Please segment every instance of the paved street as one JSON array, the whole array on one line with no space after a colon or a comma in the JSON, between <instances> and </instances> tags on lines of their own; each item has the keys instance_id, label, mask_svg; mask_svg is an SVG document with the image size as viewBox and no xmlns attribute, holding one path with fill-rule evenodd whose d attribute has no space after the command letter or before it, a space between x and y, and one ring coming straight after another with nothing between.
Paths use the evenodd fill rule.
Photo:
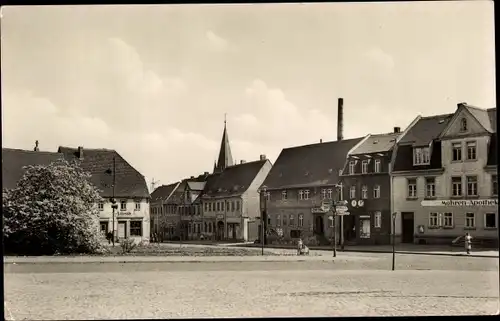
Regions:
<instances>
[{"instance_id":1,"label":"paved street","mask_svg":"<svg viewBox=\"0 0 500 321\"><path fill-rule=\"evenodd\" d=\"M397 271L390 271L391 256L387 254L375 254L355 255L351 253L333 261L310 260L282 262L261 262L257 261L184 263L174 262L141 263L5 264L5 298L7 319L55 319L217 317L307 316L442 315L492 314L498 312L498 259L484 258L402 255L397 258Z\"/></svg>"}]
</instances>

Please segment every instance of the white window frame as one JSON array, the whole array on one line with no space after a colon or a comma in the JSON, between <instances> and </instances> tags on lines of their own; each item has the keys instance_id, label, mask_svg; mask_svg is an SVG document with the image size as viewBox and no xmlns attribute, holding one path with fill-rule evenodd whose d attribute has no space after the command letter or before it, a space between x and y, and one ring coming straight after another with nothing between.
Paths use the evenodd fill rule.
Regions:
<instances>
[{"instance_id":1,"label":"white window frame","mask_svg":"<svg viewBox=\"0 0 500 321\"><path fill-rule=\"evenodd\" d=\"M494 196L498 196L498 178L497 174L493 174L495 175L491 175L491 195ZM496 192L495 189L495 184L496 186Z\"/></svg>"},{"instance_id":2,"label":"white window frame","mask_svg":"<svg viewBox=\"0 0 500 321\"><path fill-rule=\"evenodd\" d=\"M466 143L466 159L469 160L477 160L477 142L475 141L469 141L467 142ZM471 151L473 151L473 155L473 157L469 157L472 156L469 154L472 154Z\"/></svg>"},{"instance_id":3,"label":"white window frame","mask_svg":"<svg viewBox=\"0 0 500 321\"><path fill-rule=\"evenodd\" d=\"M287 200L287 192L288 191L284 190L282 192L282 200Z\"/></svg>"},{"instance_id":4,"label":"white window frame","mask_svg":"<svg viewBox=\"0 0 500 321\"><path fill-rule=\"evenodd\" d=\"M333 197L333 191L330 187L330 189L327 189L327 199L332 199Z\"/></svg>"},{"instance_id":5,"label":"white window frame","mask_svg":"<svg viewBox=\"0 0 500 321\"><path fill-rule=\"evenodd\" d=\"M327 191L326 189L322 189L321 194L322 194L322 198L323 200L327 199Z\"/></svg>"},{"instance_id":6,"label":"white window frame","mask_svg":"<svg viewBox=\"0 0 500 321\"><path fill-rule=\"evenodd\" d=\"M374 164L374 172L376 173L380 173L381 171L381 160L379 159L375 159Z\"/></svg>"},{"instance_id":7,"label":"white window frame","mask_svg":"<svg viewBox=\"0 0 500 321\"><path fill-rule=\"evenodd\" d=\"M429 165L430 163L430 148L426 146L427 147L414 147L413 152L413 165Z\"/></svg>"},{"instance_id":8,"label":"white window frame","mask_svg":"<svg viewBox=\"0 0 500 321\"><path fill-rule=\"evenodd\" d=\"M465 228L474 228L476 227L475 220L475 213L471 212L466 212L465 215L465 220L464 224Z\"/></svg>"},{"instance_id":9,"label":"white window frame","mask_svg":"<svg viewBox=\"0 0 500 321\"><path fill-rule=\"evenodd\" d=\"M368 189L367 185L363 185L362 187L361 194L361 198L364 199L368 199Z\"/></svg>"},{"instance_id":10,"label":"white window frame","mask_svg":"<svg viewBox=\"0 0 500 321\"><path fill-rule=\"evenodd\" d=\"M304 216L303 214L299 214L298 217L298 225L299 227L303 227L304 225Z\"/></svg>"},{"instance_id":11,"label":"white window frame","mask_svg":"<svg viewBox=\"0 0 500 321\"><path fill-rule=\"evenodd\" d=\"M429 227L438 227L440 226L439 221L439 214L436 212L430 212L429 215Z\"/></svg>"},{"instance_id":12,"label":"white window frame","mask_svg":"<svg viewBox=\"0 0 500 321\"><path fill-rule=\"evenodd\" d=\"M290 213L289 218L288 222L289 226L294 226L295 222L295 218L294 214L291 214Z\"/></svg>"},{"instance_id":13,"label":"white window frame","mask_svg":"<svg viewBox=\"0 0 500 321\"><path fill-rule=\"evenodd\" d=\"M417 198L417 178L408 178L407 181L407 197L410 198ZM413 181L414 181L414 183L410 183ZM414 188L409 188L412 187Z\"/></svg>"},{"instance_id":14,"label":"white window frame","mask_svg":"<svg viewBox=\"0 0 500 321\"><path fill-rule=\"evenodd\" d=\"M99 211L104 211L104 203L102 202L100 202L99 201L98 206Z\"/></svg>"},{"instance_id":15,"label":"white window frame","mask_svg":"<svg viewBox=\"0 0 500 321\"><path fill-rule=\"evenodd\" d=\"M467 119L465 118L461 118L460 123L460 132L462 132L462 133L467 131L468 130L468 126Z\"/></svg>"},{"instance_id":16,"label":"white window frame","mask_svg":"<svg viewBox=\"0 0 500 321\"><path fill-rule=\"evenodd\" d=\"M484 214L484 228L489 229L494 229L498 228L498 213L493 212L489 212ZM491 227L486 226L487 221L486 218L487 215L494 215L495 219L495 226L493 227L489 226Z\"/></svg>"},{"instance_id":17,"label":"white window frame","mask_svg":"<svg viewBox=\"0 0 500 321\"><path fill-rule=\"evenodd\" d=\"M304 192L303 190L299 190L298 192L299 200L303 200L304 198Z\"/></svg>"},{"instance_id":18,"label":"white window frame","mask_svg":"<svg viewBox=\"0 0 500 321\"><path fill-rule=\"evenodd\" d=\"M478 177L474 175L469 175L471 176L466 176L466 190L467 196L478 196ZM469 187L471 187L471 193L469 193ZM468 180L472 179L471 180L471 181Z\"/></svg>"},{"instance_id":19,"label":"white window frame","mask_svg":"<svg viewBox=\"0 0 500 321\"><path fill-rule=\"evenodd\" d=\"M451 195L456 197L463 196L463 186L462 177L460 176L455 176L451 177ZM460 193L458 194L455 193L455 190L459 191L458 190L458 186L460 186ZM454 182L454 177L455 179L460 178L460 182ZM457 188L455 188L455 184L457 187Z\"/></svg>"},{"instance_id":20,"label":"white window frame","mask_svg":"<svg viewBox=\"0 0 500 321\"><path fill-rule=\"evenodd\" d=\"M373 189L373 198L377 199L380 198L381 194L381 189L380 185L375 185Z\"/></svg>"},{"instance_id":21,"label":"white window frame","mask_svg":"<svg viewBox=\"0 0 500 321\"><path fill-rule=\"evenodd\" d=\"M276 224L279 228L281 225L281 215L279 214L277 214L276 219Z\"/></svg>"},{"instance_id":22,"label":"white window frame","mask_svg":"<svg viewBox=\"0 0 500 321\"><path fill-rule=\"evenodd\" d=\"M436 178L434 177L426 177L425 180L426 187L425 196L428 198L432 198L436 197ZM429 193L430 192L432 193Z\"/></svg>"},{"instance_id":23,"label":"white window frame","mask_svg":"<svg viewBox=\"0 0 500 321\"><path fill-rule=\"evenodd\" d=\"M361 173L363 174L367 174L368 172L368 160L362 160L362 166L361 170L362 168Z\"/></svg>"},{"instance_id":24,"label":"white window frame","mask_svg":"<svg viewBox=\"0 0 500 321\"><path fill-rule=\"evenodd\" d=\"M350 161L349 164L349 174L351 175L355 174L355 168L356 162L354 161Z\"/></svg>"},{"instance_id":25,"label":"white window frame","mask_svg":"<svg viewBox=\"0 0 500 321\"><path fill-rule=\"evenodd\" d=\"M349 193L350 197L350 199L355 199L356 195L356 186L351 186L350 189Z\"/></svg>"},{"instance_id":26,"label":"white window frame","mask_svg":"<svg viewBox=\"0 0 500 321\"><path fill-rule=\"evenodd\" d=\"M304 190L304 200L309 200L310 198L310 191L308 190Z\"/></svg>"},{"instance_id":27,"label":"white window frame","mask_svg":"<svg viewBox=\"0 0 500 321\"><path fill-rule=\"evenodd\" d=\"M451 158L452 162L461 162L463 159L463 147L461 142L453 142L452 145L452 153ZM459 150L461 152L457 153L457 156L459 156L459 159L454 159L455 154L455 150Z\"/></svg>"},{"instance_id":28,"label":"white window frame","mask_svg":"<svg viewBox=\"0 0 500 321\"><path fill-rule=\"evenodd\" d=\"M135 211L140 211L141 209L141 205L140 200L136 200L135 203ZM160 208L160 212L162 215L162 211Z\"/></svg>"},{"instance_id":29,"label":"white window frame","mask_svg":"<svg viewBox=\"0 0 500 321\"><path fill-rule=\"evenodd\" d=\"M443 227L448 228L453 228L454 226L454 220L453 213L451 212L446 212L444 213L443 214ZM447 224L447 219L450 219L451 221L451 223L449 224ZM447 215L448 214L450 215Z\"/></svg>"},{"instance_id":30,"label":"white window frame","mask_svg":"<svg viewBox=\"0 0 500 321\"><path fill-rule=\"evenodd\" d=\"M120 211L126 211L127 209L127 201L125 200L121 200L120 203Z\"/></svg>"},{"instance_id":31,"label":"white window frame","mask_svg":"<svg viewBox=\"0 0 500 321\"><path fill-rule=\"evenodd\" d=\"M381 211L378 211L374 212L374 227L377 228L381 228L382 222L382 215Z\"/></svg>"}]
</instances>

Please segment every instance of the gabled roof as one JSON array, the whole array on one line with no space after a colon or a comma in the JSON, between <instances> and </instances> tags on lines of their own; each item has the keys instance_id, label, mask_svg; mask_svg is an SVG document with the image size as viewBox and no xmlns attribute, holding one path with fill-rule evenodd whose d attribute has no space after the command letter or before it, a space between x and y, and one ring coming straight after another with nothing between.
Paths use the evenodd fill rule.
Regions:
<instances>
[{"instance_id":1,"label":"gabled roof","mask_svg":"<svg viewBox=\"0 0 500 321\"><path fill-rule=\"evenodd\" d=\"M62 153L67 160L78 160L81 167L92 175L91 182L102 190L101 197L112 197L113 193L113 175L108 173L107 170L113 170L113 159L115 159L116 165L116 178L114 194L116 198L122 197L139 198L149 198L150 196L144 176L142 175L114 150L102 149L83 149L83 160L78 158L78 148L60 147L58 152Z\"/></svg>"},{"instance_id":2,"label":"gabled roof","mask_svg":"<svg viewBox=\"0 0 500 321\"><path fill-rule=\"evenodd\" d=\"M492 134L489 144L488 155L487 165L494 166L494 165L498 165L497 160L498 147L497 146L497 134L496 132Z\"/></svg>"},{"instance_id":3,"label":"gabled roof","mask_svg":"<svg viewBox=\"0 0 500 321\"><path fill-rule=\"evenodd\" d=\"M63 159L63 155L58 153L37 151L30 151L18 149L2 148L2 187L5 189L12 189L17 186L17 182L21 179L25 172L24 166L33 165L48 165L53 162L58 160Z\"/></svg>"},{"instance_id":4,"label":"gabled roof","mask_svg":"<svg viewBox=\"0 0 500 321\"><path fill-rule=\"evenodd\" d=\"M487 131L491 133L495 132L494 127L496 130L496 108L487 109L483 109L473 106L466 104L464 104L464 106L477 120Z\"/></svg>"},{"instance_id":5,"label":"gabled roof","mask_svg":"<svg viewBox=\"0 0 500 321\"><path fill-rule=\"evenodd\" d=\"M392 150L396 142L396 140L402 133L388 133L386 134L379 134L371 135L351 152L350 155L354 155L369 154L375 153L386 152Z\"/></svg>"},{"instance_id":6,"label":"gabled roof","mask_svg":"<svg viewBox=\"0 0 500 321\"><path fill-rule=\"evenodd\" d=\"M408 131L401 139L398 144L411 144L414 146L423 146L428 145L435 139L439 137L442 132L446 127L454 114L443 114L439 115L420 118Z\"/></svg>"},{"instance_id":7,"label":"gabled roof","mask_svg":"<svg viewBox=\"0 0 500 321\"><path fill-rule=\"evenodd\" d=\"M204 189L205 183L206 182L192 181L188 181L187 184L190 190L197 191L202 191Z\"/></svg>"},{"instance_id":8,"label":"gabled roof","mask_svg":"<svg viewBox=\"0 0 500 321\"><path fill-rule=\"evenodd\" d=\"M266 162L270 162L266 158L265 160L261 160L230 166L220 173L213 174L208 177L204 192L204 196L237 196L242 194L247 191L251 184Z\"/></svg>"},{"instance_id":9,"label":"gabled roof","mask_svg":"<svg viewBox=\"0 0 500 321\"><path fill-rule=\"evenodd\" d=\"M344 166L345 160L349 151L366 137L352 139L314 144L283 149L264 182L267 188L272 189L281 189L297 187L310 187L337 184L339 179L339 172Z\"/></svg>"},{"instance_id":10,"label":"gabled roof","mask_svg":"<svg viewBox=\"0 0 500 321\"><path fill-rule=\"evenodd\" d=\"M181 182L177 182L167 185L162 185L155 189L151 195L151 202L167 201L168 199L180 183Z\"/></svg>"}]
</instances>

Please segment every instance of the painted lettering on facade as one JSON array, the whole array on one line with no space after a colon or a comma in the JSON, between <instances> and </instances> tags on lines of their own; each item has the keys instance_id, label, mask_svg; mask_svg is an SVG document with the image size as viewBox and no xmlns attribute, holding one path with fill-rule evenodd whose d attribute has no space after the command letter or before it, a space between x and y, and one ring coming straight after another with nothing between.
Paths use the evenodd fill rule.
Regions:
<instances>
[{"instance_id":1,"label":"painted lettering on facade","mask_svg":"<svg viewBox=\"0 0 500 321\"><path fill-rule=\"evenodd\" d=\"M498 199L485 199L483 200L423 200L421 203L422 206L440 206L461 207L473 207L498 206Z\"/></svg>"}]
</instances>

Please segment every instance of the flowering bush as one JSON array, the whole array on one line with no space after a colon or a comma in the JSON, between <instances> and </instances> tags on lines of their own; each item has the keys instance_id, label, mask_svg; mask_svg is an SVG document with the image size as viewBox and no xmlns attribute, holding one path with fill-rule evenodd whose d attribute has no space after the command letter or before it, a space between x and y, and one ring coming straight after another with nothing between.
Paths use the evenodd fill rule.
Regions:
<instances>
[{"instance_id":1,"label":"flowering bush","mask_svg":"<svg viewBox=\"0 0 500 321\"><path fill-rule=\"evenodd\" d=\"M96 204L102 200L96 187L90 183L90 174L84 172L78 164L61 160L46 166L27 166L24 175L19 181L15 189L3 191L3 203L4 243L6 251L17 254L28 254L33 255L62 253L95 253L101 250L99 230L99 212Z\"/></svg>"}]
</instances>

